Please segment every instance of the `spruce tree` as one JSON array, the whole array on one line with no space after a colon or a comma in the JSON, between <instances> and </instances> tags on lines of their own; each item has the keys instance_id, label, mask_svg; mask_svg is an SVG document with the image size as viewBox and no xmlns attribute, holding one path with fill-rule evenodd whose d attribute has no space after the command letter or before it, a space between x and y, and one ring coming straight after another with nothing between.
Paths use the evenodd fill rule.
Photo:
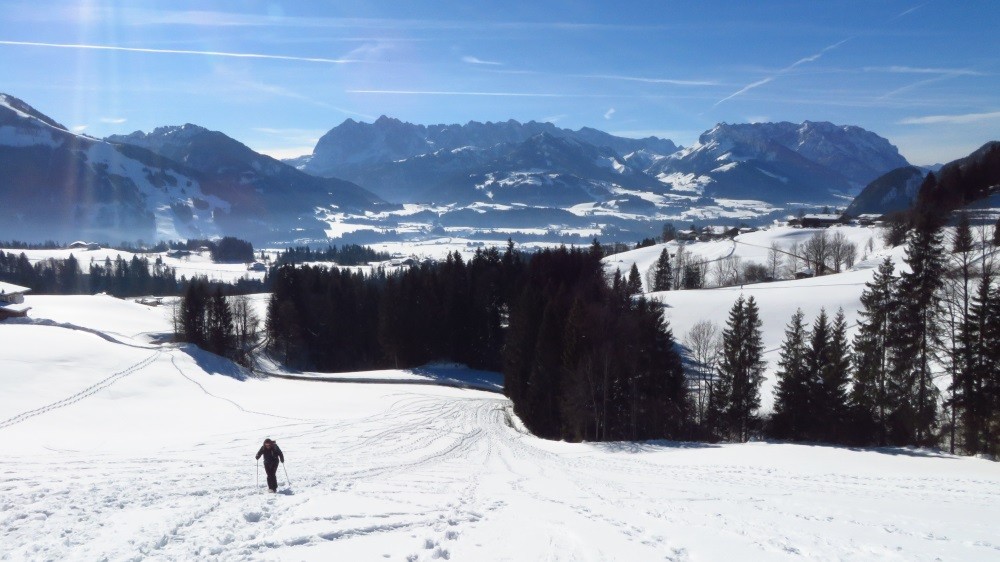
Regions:
<instances>
[{"instance_id":1,"label":"spruce tree","mask_svg":"<svg viewBox=\"0 0 1000 562\"><path fill-rule=\"evenodd\" d=\"M802 439L805 435L809 413L810 385L809 372L806 366L807 341L808 335L804 325L804 314L799 308L793 315L785 331L785 338L782 344L776 377L774 413L771 420L771 432L775 437L796 440Z\"/></svg>"},{"instance_id":2,"label":"spruce tree","mask_svg":"<svg viewBox=\"0 0 1000 562\"><path fill-rule=\"evenodd\" d=\"M843 442L845 435L844 427L848 417L848 387L850 375L850 348L847 339L847 324L842 308L836 315L830 328L830 336L827 348L827 364L820 377L817 395L817 437L828 442Z\"/></svg>"},{"instance_id":3,"label":"spruce tree","mask_svg":"<svg viewBox=\"0 0 1000 562\"><path fill-rule=\"evenodd\" d=\"M181 330L180 340L205 348L207 343L208 326L207 321L208 297L206 285L200 282L192 281L189 285L179 304L179 326Z\"/></svg>"},{"instance_id":4,"label":"spruce tree","mask_svg":"<svg viewBox=\"0 0 1000 562\"><path fill-rule=\"evenodd\" d=\"M964 324L969 350L969 361L963 367L960 378L958 399L962 406L961 425L965 453L974 454L984 452L988 448L986 443L991 399L987 391L988 381L998 369L994 359L997 354L996 347L1000 342L996 341L997 332L994 326L996 321L993 317L997 307L996 294L992 287L993 278L991 269L987 267L983 270L971 300L968 318Z\"/></svg>"},{"instance_id":5,"label":"spruce tree","mask_svg":"<svg viewBox=\"0 0 1000 562\"><path fill-rule=\"evenodd\" d=\"M222 292L221 287L217 287L209 302L208 310L207 335L207 342L208 350L219 355L227 356L232 352L234 336L234 329L233 316L226 299Z\"/></svg>"},{"instance_id":6,"label":"spruce tree","mask_svg":"<svg viewBox=\"0 0 1000 562\"><path fill-rule=\"evenodd\" d=\"M994 458L1000 457L1000 290L994 287L986 321L986 339L988 346L984 352L987 367L984 371L983 393L984 411L983 415L984 421L983 425L985 429L983 436L984 452Z\"/></svg>"},{"instance_id":7,"label":"spruce tree","mask_svg":"<svg viewBox=\"0 0 1000 562\"><path fill-rule=\"evenodd\" d=\"M888 442L888 419L890 407L888 395L888 346L887 335L892 314L896 307L896 293L894 289L894 263L887 257L880 266L860 297L862 308L859 313L858 330L854 340L854 366L855 378L850 400L853 421L852 425L853 441L860 444L874 444L885 446Z\"/></svg>"},{"instance_id":8,"label":"spruce tree","mask_svg":"<svg viewBox=\"0 0 1000 562\"><path fill-rule=\"evenodd\" d=\"M831 367L831 331L829 321L825 309L821 309L819 316L814 321L810 335L805 364L809 377L808 389L811 415L808 424L807 433L810 439L820 439L825 431L826 427L827 407L824 394L824 381L828 378Z\"/></svg>"},{"instance_id":9,"label":"spruce tree","mask_svg":"<svg viewBox=\"0 0 1000 562\"><path fill-rule=\"evenodd\" d=\"M945 350L952 375L948 390L949 397L946 403L950 414L949 427L949 446L951 454L955 454L958 426L961 419L965 401L963 379L970 375L969 367L972 361L969 337L969 312L972 295L972 282L974 262L973 255L974 243L968 215L964 212L959 215L959 219L952 239L951 251L952 275L947 276L946 291L946 341Z\"/></svg>"},{"instance_id":10,"label":"spruce tree","mask_svg":"<svg viewBox=\"0 0 1000 562\"><path fill-rule=\"evenodd\" d=\"M626 285L626 290L627 294L632 296L641 295L643 291L641 276L636 263L633 263L630 269Z\"/></svg>"},{"instance_id":11,"label":"spruce tree","mask_svg":"<svg viewBox=\"0 0 1000 562\"><path fill-rule=\"evenodd\" d=\"M892 319L889 374L894 440L897 444L912 445L929 445L933 443L937 409L937 390L932 379L931 365L935 362L941 334L940 319L941 314L940 293L944 271L944 258L940 228L935 225L922 224L911 233L907 244L905 261L911 270L901 274L897 294L898 305Z\"/></svg>"},{"instance_id":12,"label":"spruce tree","mask_svg":"<svg viewBox=\"0 0 1000 562\"><path fill-rule=\"evenodd\" d=\"M740 442L746 442L758 424L757 410L760 406L760 386L763 381L764 362L762 358L763 350L761 327L758 308L753 297L746 299L741 295L732 308L723 336L723 347L719 369L719 379L713 406L721 415L723 433Z\"/></svg>"},{"instance_id":13,"label":"spruce tree","mask_svg":"<svg viewBox=\"0 0 1000 562\"><path fill-rule=\"evenodd\" d=\"M664 247L655 265L653 286L651 291L665 291L671 289L673 282L673 276L671 262L668 250Z\"/></svg>"}]
</instances>

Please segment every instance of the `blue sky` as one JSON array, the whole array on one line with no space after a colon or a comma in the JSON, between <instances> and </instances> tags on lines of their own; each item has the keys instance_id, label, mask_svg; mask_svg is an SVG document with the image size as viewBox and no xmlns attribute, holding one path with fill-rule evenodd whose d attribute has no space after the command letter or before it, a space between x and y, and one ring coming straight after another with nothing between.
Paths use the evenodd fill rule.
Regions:
<instances>
[{"instance_id":1,"label":"blue sky","mask_svg":"<svg viewBox=\"0 0 1000 562\"><path fill-rule=\"evenodd\" d=\"M661 135L686 146L717 122L814 120L860 125L890 139L912 163L925 164L955 159L1000 136L1000 5L995 1L923 0L698 2L685 1L617 2L570 0L508 3L404 2L66 2L6 1L0 27L0 91L17 96L67 126L97 137L189 122L222 131L260 151L283 157L310 152L318 137L347 118L369 122L383 114L419 124L514 120L550 121L568 129L589 126L625 136Z\"/></svg>"}]
</instances>

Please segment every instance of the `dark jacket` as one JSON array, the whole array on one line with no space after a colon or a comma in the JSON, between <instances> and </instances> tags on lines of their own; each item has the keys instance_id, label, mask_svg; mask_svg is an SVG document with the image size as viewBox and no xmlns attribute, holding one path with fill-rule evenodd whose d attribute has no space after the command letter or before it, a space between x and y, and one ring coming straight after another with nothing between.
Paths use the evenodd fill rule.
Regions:
<instances>
[{"instance_id":1,"label":"dark jacket","mask_svg":"<svg viewBox=\"0 0 1000 562\"><path fill-rule=\"evenodd\" d=\"M265 465L277 465L279 461L283 463L284 461L284 457L282 452L275 442L273 444L270 450L263 445L257 453L255 458L259 459L263 456Z\"/></svg>"}]
</instances>

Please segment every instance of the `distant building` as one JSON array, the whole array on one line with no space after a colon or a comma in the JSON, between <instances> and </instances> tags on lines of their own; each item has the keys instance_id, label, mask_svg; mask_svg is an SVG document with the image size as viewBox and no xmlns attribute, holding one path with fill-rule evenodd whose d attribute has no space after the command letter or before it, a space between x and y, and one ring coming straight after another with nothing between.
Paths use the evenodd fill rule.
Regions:
<instances>
[{"instance_id":1,"label":"distant building","mask_svg":"<svg viewBox=\"0 0 1000 562\"><path fill-rule=\"evenodd\" d=\"M699 233L696 229L687 229L685 230L680 230L676 231L676 240L681 241L693 241L697 240Z\"/></svg>"},{"instance_id":2,"label":"distant building","mask_svg":"<svg viewBox=\"0 0 1000 562\"><path fill-rule=\"evenodd\" d=\"M254 262L247 266L248 271L252 271L261 272L268 270L267 269L266 265L260 262Z\"/></svg>"},{"instance_id":3,"label":"distant building","mask_svg":"<svg viewBox=\"0 0 1000 562\"><path fill-rule=\"evenodd\" d=\"M13 317L25 317L30 307L24 306L24 294L30 291L29 288L3 282L0 282L0 321Z\"/></svg>"},{"instance_id":4,"label":"distant building","mask_svg":"<svg viewBox=\"0 0 1000 562\"><path fill-rule=\"evenodd\" d=\"M861 214L856 219L858 225L867 226L878 225L882 223L882 215L878 214Z\"/></svg>"},{"instance_id":5,"label":"distant building","mask_svg":"<svg viewBox=\"0 0 1000 562\"><path fill-rule=\"evenodd\" d=\"M167 257L176 258L188 257L192 254L189 250L179 249L171 250L166 253Z\"/></svg>"},{"instance_id":6,"label":"distant building","mask_svg":"<svg viewBox=\"0 0 1000 562\"><path fill-rule=\"evenodd\" d=\"M806 214L799 221L802 227L807 228L826 228L838 224L843 224L845 221L841 215L833 214Z\"/></svg>"},{"instance_id":7,"label":"distant building","mask_svg":"<svg viewBox=\"0 0 1000 562\"><path fill-rule=\"evenodd\" d=\"M698 240L703 241L707 241L729 239L733 238L739 234L739 228L735 227L715 226L706 226L701 229Z\"/></svg>"},{"instance_id":8,"label":"distant building","mask_svg":"<svg viewBox=\"0 0 1000 562\"><path fill-rule=\"evenodd\" d=\"M78 249L93 250L97 250L101 248L100 244L82 241L76 241L68 245L68 249Z\"/></svg>"}]
</instances>

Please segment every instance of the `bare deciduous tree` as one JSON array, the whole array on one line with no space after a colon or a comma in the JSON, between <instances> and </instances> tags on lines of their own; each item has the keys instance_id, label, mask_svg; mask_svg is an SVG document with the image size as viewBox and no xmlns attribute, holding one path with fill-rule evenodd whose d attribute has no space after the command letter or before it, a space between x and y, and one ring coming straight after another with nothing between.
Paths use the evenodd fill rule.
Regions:
<instances>
[{"instance_id":1,"label":"bare deciduous tree","mask_svg":"<svg viewBox=\"0 0 1000 562\"><path fill-rule=\"evenodd\" d=\"M845 255L845 248L848 243L846 237L842 232L838 230L831 236L827 245L830 260L830 264L835 272L839 273L841 270L841 265L844 261Z\"/></svg>"},{"instance_id":2,"label":"bare deciduous tree","mask_svg":"<svg viewBox=\"0 0 1000 562\"><path fill-rule=\"evenodd\" d=\"M255 310L252 301L245 295L230 297L230 305L232 312L236 344L237 362L245 366L250 366L253 350L257 345L259 338L260 319Z\"/></svg>"},{"instance_id":3,"label":"bare deciduous tree","mask_svg":"<svg viewBox=\"0 0 1000 562\"><path fill-rule=\"evenodd\" d=\"M804 256L808 262L807 265L813 270L815 275L823 275L828 268L828 264L830 257L829 239L826 230L820 230L806 241L804 251Z\"/></svg>"},{"instance_id":4,"label":"bare deciduous tree","mask_svg":"<svg viewBox=\"0 0 1000 562\"><path fill-rule=\"evenodd\" d=\"M844 252L844 261L845 267L849 269L849 268L853 267L856 261L858 249L856 244L850 242L845 245Z\"/></svg>"},{"instance_id":5,"label":"bare deciduous tree","mask_svg":"<svg viewBox=\"0 0 1000 562\"><path fill-rule=\"evenodd\" d=\"M794 278L800 267L800 263L803 261L800 244L795 242L789 246L786 262L787 277Z\"/></svg>"},{"instance_id":6,"label":"bare deciduous tree","mask_svg":"<svg viewBox=\"0 0 1000 562\"><path fill-rule=\"evenodd\" d=\"M772 242L769 248L766 265L771 279L778 279L784 260L784 254L777 242Z\"/></svg>"},{"instance_id":7,"label":"bare deciduous tree","mask_svg":"<svg viewBox=\"0 0 1000 562\"><path fill-rule=\"evenodd\" d=\"M695 324L684 337L684 344L690 351L695 363L693 375L688 381L694 392L697 421L699 425L703 424L709 396L711 384L715 377L714 372L721 342L719 326L709 320L701 320Z\"/></svg>"}]
</instances>

